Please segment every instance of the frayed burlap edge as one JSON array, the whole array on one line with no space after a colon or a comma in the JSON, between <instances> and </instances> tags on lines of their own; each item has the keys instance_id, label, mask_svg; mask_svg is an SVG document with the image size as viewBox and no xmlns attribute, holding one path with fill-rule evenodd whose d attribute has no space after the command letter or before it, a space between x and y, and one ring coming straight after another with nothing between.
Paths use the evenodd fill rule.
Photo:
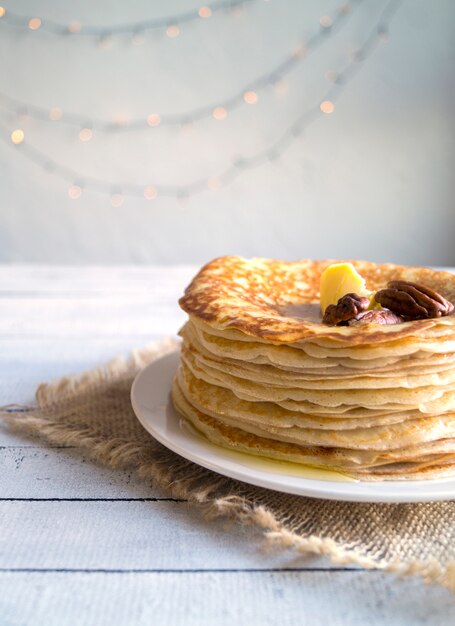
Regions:
<instances>
[{"instance_id":1,"label":"frayed burlap edge","mask_svg":"<svg viewBox=\"0 0 455 626\"><path fill-rule=\"evenodd\" d=\"M316 555L326 557L336 566L358 566L362 568L380 570L401 576L419 576L427 583L436 583L455 591L455 561L449 561L445 566L435 559L424 561L413 559L408 561L375 559L330 538L313 535L303 537L285 527L272 512L262 505L258 506L248 498L232 495L216 497L218 485L225 479L214 474L212 484L201 487L199 483L202 471L195 465L193 475L177 480L166 459L166 449L157 452L152 460L136 463L142 456L144 445L118 438L108 440L94 436L90 429L73 429L69 433L67 426L55 419L40 416L46 408L89 390L105 382L128 375L132 375L154 360L174 350L179 345L175 339L166 339L133 352L128 359L117 358L105 365L78 375L39 385L36 394L36 405L8 405L0 408L0 415L11 429L39 436L50 443L84 449L92 459L109 467L119 469L134 468L140 478L167 492L173 498L185 500L195 505L209 518L225 517L260 529L268 547L293 551L299 555Z\"/></svg>"}]
</instances>

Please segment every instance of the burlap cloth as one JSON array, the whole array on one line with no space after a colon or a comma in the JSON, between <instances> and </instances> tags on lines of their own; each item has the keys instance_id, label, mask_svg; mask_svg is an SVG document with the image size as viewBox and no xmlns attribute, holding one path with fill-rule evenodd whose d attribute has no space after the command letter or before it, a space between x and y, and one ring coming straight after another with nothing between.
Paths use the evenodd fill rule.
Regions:
<instances>
[{"instance_id":1,"label":"burlap cloth","mask_svg":"<svg viewBox=\"0 0 455 626\"><path fill-rule=\"evenodd\" d=\"M420 575L428 582L436 582L455 590L455 502L411 504L373 504L326 501L289 495L251 486L219 475L183 459L161 445L146 432L135 417L130 402L130 389L136 373L148 363L175 348L175 340L167 340L134 352L129 359L117 359L101 367L77 376L39 385L36 394L36 405L22 408L22 412L2 412L3 417L12 428L39 435L50 443L75 446L85 450L96 460L110 467L135 469L141 478L164 490L169 496L187 500L210 516L227 516L243 524L253 525L261 529L268 543L295 556L309 554L323 555L339 566L354 564L365 568L380 569L402 575ZM252 532L252 541L257 539Z\"/></svg>"}]
</instances>

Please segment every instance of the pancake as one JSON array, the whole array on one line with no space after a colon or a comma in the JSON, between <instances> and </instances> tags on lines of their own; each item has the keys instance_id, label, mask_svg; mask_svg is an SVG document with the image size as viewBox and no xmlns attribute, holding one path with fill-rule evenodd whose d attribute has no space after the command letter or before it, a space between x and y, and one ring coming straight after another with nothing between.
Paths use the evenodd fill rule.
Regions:
<instances>
[{"instance_id":1,"label":"pancake","mask_svg":"<svg viewBox=\"0 0 455 626\"><path fill-rule=\"evenodd\" d=\"M286 262L267 259L244 259L240 257L220 257L204 266L190 284L179 302L182 309L191 316L209 323L211 327L219 330L232 329L239 331L244 335L278 343L295 343L303 340L332 339L350 345L375 344L410 337L423 337L425 332L436 327L446 327L455 330L455 316L425 320L417 320L395 325L379 326L372 324L359 330L348 327L332 327L287 314L289 307L318 302L320 277L324 269L335 261L308 261ZM431 287L450 301L455 301L455 276L448 272L438 272L430 269L387 264L380 265L364 261L350 261L365 279L370 289L376 291L383 288L390 280L405 280Z\"/></svg>"},{"instance_id":2,"label":"pancake","mask_svg":"<svg viewBox=\"0 0 455 626\"><path fill-rule=\"evenodd\" d=\"M343 472L360 480L401 480L428 479L455 474L455 315L386 325L329 326L323 323L319 307L319 283L321 273L332 261L301 261L289 263L264 259L245 260L239 257L222 257L204 266L187 288L179 303L189 316L180 333L182 337L181 363L173 385L172 395L177 411L208 439L218 445L252 454ZM448 300L455 301L455 276L450 273L388 264L378 265L363 261L352 261L373 292L383 288L392 280L407 280L436 290Z\"/></svg>"},{"instance_id":3,"label":"pancake","mask_svg":"<svg viewBox=\"0 0 455 626\"><path fill-rule=\"evenodd\" d=\"M290 400L298 402L307 402L328 408L342 406L359 406L371 408L385 406L403 405L408 406L418 406L420 403L446 399L451 408L454 400L450 385L428 386L410 389L399 387L373 389L369 388L337 389L332 388L324 389L310 389L299 386L273 386L269 384L263 384L227 374L217 369L208 366L200 367L193 355L183 347L181 356L182 360L195 376L213 384L222 386L231 390L240 398L262 401L279 402Z\"/></svg>"},{"instance_id":4,"label":"pancake","mask_svg":"<svg viewBox=\"0 0 455 626\"><path fill-rule=\"evenodd\" d=\"M207 356L196 349L193 344L184 341L184 354L192 359L197 366L203 369L216 370L222 374L274 387L293 387L307 389L367 389L396 388L401 387L410 389L432 385L436 387L450 385L455 382L455 368L451 367L436 371L419 368L417 372L399 369L376 375L369 376L369 372L362 374L357 373L353 376L346 374L338 378L334 373L329 376L320 375L308 375L293 371L279 370L267 365L245 365L241 363Z\"/></svg>"},{"instance_id":5,"label":"pancake","mask_svg":"<svg viewBox=\"0 0 455 626\"><path fill-rule=\"evenodd\" d=\"M312 357L294 348L286 346L269 346L260 343L231 341L205 332L190 320L180 331L180 335L194 345L199 353L223 359L224 361L236 363L240 361L244 364L272 365L276 368L291 371L306 373L308 376L322 374L326 377L344 375L351 376L364 375L361 370L368 369L368 375L378 375L392 371L396 371L398 365L400 370L430 368L434 371L455 365L455 352L450 352L439 354L417 351L407 357L391 356L387 358L376 358L365 361L346 357L331 356L322 358Z\"/></svg>"},{"instance_id":6,"label":"pancake","mask_svg":"<svg viewBox=\"0 0 455 626\"><path fill-rule=\"evenodd\" d=\"M324 430L348 430L394 424L422 417L427 415L414 409L394 412L354 409L338 415L317 414L305 413L284 408L278 404L267 402L252 402L240 399L228 389L210 384L193 376L189 370L182 364L178 371L177 378L180 389L188 401L201 411L213 417L220 417L227 416L238 421L239 425L245 422L249 422L262 426L267 425L283 429L294 427Z\"/></svg>"},{"instance_id":7,"label":"pancake","mask_svg":"<svg viewBox=\"0 0 455 626\"><path fill-rule=\"evenodd\" d=\"M446 460L449 454L455 465L455 440L450 440L441 446L443 452L438 454L432 453L418 447L406 449L401 456L401 460L397 461L397 454L341 448L293 444L262 437L234 427L229 426L199 411L187 402L178 385L178 380L174 380L172 391L175 407L193 426L213 443L238 451L274 459L300 463L313 467L333 470L366 480L373 480L379 478L383 480L402 478L419 478L419 463L425 465L424 478L439 476L441 471L441 465L438 461L443 453ZM397 472L393 464L397 462L406 466L406 471ZM391 465L391 470L387 471L387 465ZM445 450L449 447L450 451Z\"/></svg>"},{"instance_id":8,"label":"pancake","mask_svg":"<svg viewBox=\"0 0 455 626\"><path fill-rule=\"evenodd\" d=\"M210 393L211 400L207 403L204 399L209 395L203 393L205 386L199 387L199 394L195 399L195 385L185 384L185 375L177 375L177 382L184 397L192 406L223 423L233 427L239 427L248 432L260 436L293 443L329 446L349 447L353 449L378 450L389 450L455 436L455 413L450 413L439 416L428 416L411 414L408 418L381 424L375 421L373 425L365 425L365 421L357 421L348 428L343 428L337 423L334 429L327 425L323 429L308 425L308 419L305 424L299 415L281 410L281 414L273 407L262 407L262 412L258 413L253 407L259 403L245 403L242 411L233 394L229 398L229 392L220 388L211 388ZM288 422L284 424L280 416L287 413ZM248 404L253 405L250 411ZM213 410L214 403L217 409Z\"/></svg>"},{"instance_id":9,"label":"pancake","mask_svg":"<svg viewBox=\"0 0 455 626\"><path fill-rule=\"evenodd\" d=\"M358 361L389 358L397 358L416 354L420 351L431 353L445 354L455 352L455 334L445 335L441 337L432 336L430 340L424 340L423 336L417 337L407 337L402 340L384 341L377 345L369 343L360 344L362 332L367 330L371 326L379 326L373 323L360 327L334 327L347 331L351 331L356 337L351 339L351 344L337 342L333 344L334 350L321 341L314 338L299 342L291 342L287 344L275 342L268 342L262 338L254 337L254 341L265 345L261 348L266 354L269 348L286 346L293 350L300 350L308 356L319 359L330 358L340 358L345 357ZM211 328L209 333L226 339L249 343L252 338L247 335L242 335L239 331L228 329L223 330ZM191 317L193 323L207 330L206 325ZM390 326L380 326L386 332ZM401 326L408 323L404 322L395 326ZM428 320L419 320L422 324ZM455 319L453 314L448 317ZM319 326L326 326L320 322ZM294 356L299 357L294 352Z\"/></svg>"},{"instance_id":10,"label":"pancake","mask_svg":"<svg viewBox=\"0 0 455 626\"><path fill-rule=\"evenodd\" d=\"M349 359L341 362L354 367L370 369L370 366L378 366L407 357L412 358L422 353L427 356L434 354L455 354L455 335L436 337L425 340L421 338L408 338L386 342L376 345L368 344L352 346L337 342L334 350L323 345L319 345L320 341L311 339L302 342L283 344L264 340L243 335L238 331L227 329L223 331L213 328L209 330L207 325L199 320L190 318L192 326L200 328L203 332L205 339L214 344L224 345L220 340L225 340L224 347L231 351L238 350L240 354L247 353L253 348L257 354L265 356L272 354L279 360L291 358L298 364L302 358L309 357L316 360L313 365L319 366L323 363L322 359L327 359L331 362L335 359ZM370 324L357 329L357 334L361 333L362 329L375 324Z\"/></svg>"}]
</instances>

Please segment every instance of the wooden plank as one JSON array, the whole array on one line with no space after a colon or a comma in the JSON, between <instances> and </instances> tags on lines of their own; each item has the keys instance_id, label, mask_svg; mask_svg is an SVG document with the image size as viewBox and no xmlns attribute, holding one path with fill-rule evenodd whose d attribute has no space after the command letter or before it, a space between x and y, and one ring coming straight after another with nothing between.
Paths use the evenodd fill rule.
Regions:
<instances>
[{"instance_id":1,"label":"wooden plank","mask_svg":"<svg viewBox=\"0 0 455 626\"><path fill-rule=\"evenodd\" d=\"M59 335L47 336L40 335L25 337L21 336L0 338L0 405L15 403L28 403L33 401L35 391L38 384L60 377L78 373L106 362L115 357L126 356L133 350L160 339L164 336L157 333L158 324L150 327L149 332L143 335L132 335L113 334L109 336L98 336L88 337ZM173 328L174 334L178 326L177 322ZM0 446L3 440L0 433Z\"/></svg>"},{"instance_id":2,"label":"wooden plank","mask_svg":"<svg viewBox=\"0 0 455 626\"><path fill-rule=\"evenodd\" d=\"M51 299L42 297L17 299L10 298L2 300L2 314L0 318L0 335L7 336L49 335L64 336L84 335L88 340L101 335L174 334L183 323L186 316L178 307L177 301L180 290L171 301L158 301L153 297L139 296L135 298L113 297L97 299L83 297L73 298L57 298Z\"/></svg>"},{"instance_id":3,"label":"wooden plank","mask_svg":"<svg viewBox=\"0 0 455 626\"><path fill-rule=\"evenodd\" d=\"M21 433L17 433L10 430L4 425L0 418L0 450L11 447L34 448L50 448L43 440L36 436L25 435Z\"/></svg>"},{"instance_id":4,"label":"wooden plank","mask_svg":"<svg viewBox=\"0 0 455 626\"><path fill-rule=\"evenodd\" d=\"M0 296L2 300L2 314L0 318L0 336L41 336L49 334L68 337L83 334L89 339L103 335L174 334L185 318L178 306L177 301L194 273L195 268L58 268L20 268L0 266Z\"/></svg>"},{"instance_id":5,"label":"wooden plank","mask_svg":"<svg viewBox=\"0 0 455 626\"><path fill-rule=\"evenodd\" d=\"M187 283L200 268L196 265L186 265L166 266L148 265L144 266L136 265L105 266L83 265L60 266L50 265L16 265L0 264L0 294L11 293L69 293L111 293L119 290L124 293L157 287L170 291L178 289L179 283ZM448 271L455 271L455 267L438 267L434 269Z\"/></svg>"},{"instance_id":6,"label":"wooden plank","mask_svg":"<svg viewBox=\"0 0 455 626\"><path fill-rule=\"evenodd\" d=\"M131 350L142 346L147 343L157 340L165 335L158 329L150 329L142 335L135 333L131 335L96 335L84 342L80 337L70 336L60 336L52 337L41 334L28 337L18 335L0 337L0 365L3 369L2 375L8 374L12 377L21 378L22 368L28 363L32 367L39 368L42 363L54 362L62 363L62 367L66 368L74 362L78 367L82 360L85 364L126 354Z\"/></svg>"},{"instance_id":7,"label":"wooden plank","mask_svg":"<svg viewBox=\"0 0 455 626\"><path fill-rule=\"evenodd\" d=\"M256 541L254 530L231 524L227 526L225 520L204 520L198 511L186 503L171 501L65 501L0 501L0 564L3 569L31 568L36 569L101 569L106 570L129 569L176 570L213 569L257 569L304 565L309 568L314 561L305 559L297 563L294 554L266 552L260 549L260 540ZM318 565L329 568L329 564L325 562Z\"/></svg>"},{"instance_id":8,"label":"wooden plank","mask_svg":"<svg viewBox=\"0 0 455 626\"><path fill-rule=\"evenodd\" d=\"M313 560L296 563L290 555L262 555L254 538L254 529L226 528L222 522L206 522L184 503L137 501L58 501L0 501L0 568L49 568L39 572L0 572L0 624L12 625L119 624L205 624L243 623L278 624L397 624L444 624L454 622L452 596L439 588L424 589L417 581L396 582L390 577L375 572L238 572L243 568L260 569L293 566L330 568L326 562ZM0 266L0 404L31 401L37 382L85 369L164 334L174 333L182 318L175 302L196 268L49 268ZM11 498L142 498L151 492L124 472L114 472L85 462L77 450L43 449L39 441L0 431L0 445L19 446L0 451L0 491ZM131 570L161 570L154 573L114 573L125 567ZM107 573L68 571L87 568L111 570ZM197 569L214 571L198 574ZM48 571L57 568L65 573Z\"/></svg>"},{"instance_id":9,"label":"wooden plank","mask_svg":"<svg viewBox=\"0 0 455 626\"><path fill-rule=\"evenodd\" d=\"M167 497L160 491L152 488L145 482L140 480L130 471L115 470L96 464L80 451L75 449L17 446L0 449L0 499L9 498L56 498L60 499L69 498L132 498Z\"/></svg>"},{"instance_id":10,"label":"wooden plank","mask_svg":"<svg viewBox=\"0 0 455 626\"><path fill-rule=\"evenodd\" d=\"M126 294L145 291L156 293L175 293L189 282L197 271L197 266L60 266L10 265L0 264L0 297L4 297L15 293L19 298L26 294L34 294L45 293L49 296L56 294L92 294L100 296L104 294L121 293Z\"/></svg>"},{"instance_id":11,"label":"wooden plank","mask_svg":"<svg viewBox=\"0 0 455 626\"><path fill-rule=\"evenodd\" d=\"M375 572L351 572L285 572L131 573L0 573L0 608L2 626L133 626L226 626L252 624L264 626L366 626L414 626L426 624L433 626L447 626L455 622L455 609L452 595L446 590L436 587L424 588L416 580L404 580L397 583L394 578Z\"/></svg>"}]
</instances>

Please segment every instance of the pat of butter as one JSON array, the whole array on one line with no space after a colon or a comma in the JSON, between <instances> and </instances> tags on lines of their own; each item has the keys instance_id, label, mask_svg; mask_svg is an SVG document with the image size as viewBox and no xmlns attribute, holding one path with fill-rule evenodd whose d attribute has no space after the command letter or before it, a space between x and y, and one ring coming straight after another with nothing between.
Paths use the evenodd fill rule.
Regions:
<instances>
[{"instance_id":1,"label":"pat of butter","mask_svg":"<svg viewBox=\"0 0 455 626\"><path fill-rule=\"evenodd\" d=\"M355 293L362 296L370 297L371 294L366 289L365 281L356 270L354 266L350 263L337 263L329 266L323 271L320 281L320 303L322 315L330 304L336 304L340 298L348 293Z\"/></svg>"}]
</instances>

